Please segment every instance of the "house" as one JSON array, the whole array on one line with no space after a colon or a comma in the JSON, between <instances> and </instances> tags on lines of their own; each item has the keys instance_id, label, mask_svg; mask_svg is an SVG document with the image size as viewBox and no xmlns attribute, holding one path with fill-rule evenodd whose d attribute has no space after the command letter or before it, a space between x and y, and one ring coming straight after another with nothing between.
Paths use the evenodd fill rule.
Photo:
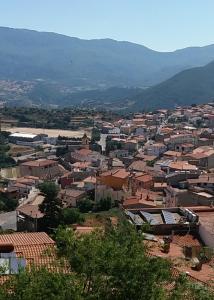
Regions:
<instances>
[{"instance_id":1,"label":"house","mask_svg":"<svg viewBox=\"0 0 214 300\"><path fill-rule=\"evenodd\" d=\"M153 190L157 192L163 192L166 187L167 189L167 182L154 182Z\"/></svg>"},{"instance_id":2,"label":"house","mask_svg":"<svg viewBox=\"0 0 214 300\"><path fill-rule=\"evenodd\" d=\"M209 174L203 174L198 177L199 178L187 179L188 186L191 187L199 187L207 189L211 189L212 191L214 188L214 174L213 174L207 173Z\"/></svg>"},{"instance_id":3,"label":"house","mask_svg":"<svg viewBox=\"0 0 214 300\"><path fill-rule=\"evenodd\" d=\"M38 159L38 160L23 162L25 163L20 164L20 170L21 176L34 176L39 178L40 179L52 179L60 175L61 173L57 162L53 160L43 159Z\"/></svg>"},{"instance_id":4,"label":"house","mask_svg":"<svg viewBox=\"0 0 214 300\"><path fill-rule=\"evenodd\" d=\"M62 200L64 207L76 207L78 202L86 197L86 192L81 190L69 188L62 190L60 190L58 195L61 200Z\"/></svg>"},{"instance_id":5,"label":"house","mask_svg":"<svg viewBox=\"0 0 214 300\"><path fill-rule=\"evenodd\" d=\"M136 173L133 177L133 184L135 185L137 190L140 189L148 189L148 190L153 187L154 183L153 181L153 177L151 175L144 173Z\"/></svg>"},{"instance_id":6,"label":"house","mask_svg":"<svg viewBox=\"0 0 214 300\"><path fill-rule=\"evenodd\" d=\"M169 150L163 153L163 155L164 159L169 159L178 160L182 155L183 154L177 151Z\"/></svg>"},{"instance_id":7,"label":"house","mask_svg":"<svg viewBox=\"0 0 214 300\"><path fill-rule=\"evenodd\" d=\"M10 211L12 212L8 212L0 213L0 229L5 231L8 230L12 230L16 231L17 229L17 215L16 211Z\"/></svg>"},{"instance_id":8,"label":"house","mask_svg":"<svg viewBox=\"0 0 214 300\"><path fill-rule=\"evenodd\" d=\"M212 248L213 250L214 246L214 209L212 208L203 208L198 207L200 208L192 208L194 211L199 217L199 234L201 239L204 243L207 246Z\"/></svg>"},{"instance_id":9,"label":"house","mask_svg":"<svg viewBox=\"0 0 214 300\"><path fill-rule=\"evenodd\" d=\"M82 162L78 162L71 164L72 168L76 171L85 171L91 166L91 162L84 162L80 161Z\"/></svg>"},{"instance_id":10,"label":"house","mask_svg":"<svg viewBox=\"0 0 214 300\"><path fill-rule=\"evenodd\" d=\"M205 169L209 169L214 168L214 149L213 147L205 146L201 146L203 147L199 147L194 150L193 149L193 153L187 154L186 157L191 164L195 164L196 165L200 168Z\"/></svg>"},{"instance_id":11,"label":"house","mask_svg":"<svg viewBox=\"0 0 214 300\"><path fill-rule=\"evenodd\" d=\"M103 173L99 175L99 181L100 183L117 190L121 190L123 186L128 186L128 182L130 174L130 172L128 172L124 169L118 169L116 170L108 171Z\"/></svg>"},{"instance_id":12,"label":"house","mask_svg":"<svg viewBox=\"0 0 214 300\"><path fill-rule=\"evenodd\" d=\"M118 159L125 157L127 157L129 155L129 151L124 149L116 149L118 150L114 150L109 152L109 157L112 158L120 158Z\"/></svg>"},{"instance_id":13,"label":"house","mask_svg":"<svg viewBox=\"0 0 214 300\"><path fill-rule=\"evenodd\" d=\"M165 206L168 207L188 206L191 206L195 204L190 196L190 192L186 189L182 189L174 188L170 186L167 186L164 191L165 191Z\"/></svg>"},{"instance_id":14,"label":"house","mask_svg":"<svg viewBox=\"0 0 214 300\"><path fill-rule=\"evenodd\" d=\"M126 209L137 209L153 207L157 207L162 205L163 199L163 198L162 194L154 192L150 190L149 190L142 189L138 191L133 195L127 196L123 202L122 203L123 208Z\"/></svg>"},{"instance_id":15,"label":"house","mask_svg":"<svg viewBox=\"0 0 214 300\"><path fill-rule=\"evenodd\" d=\"M186 161L176 161L174 162L170 162L168 166L168 171L170 172L179 171L192 173L196 173L198 172L198 168L194 165L190 164Z\"/></svg>"},{"instance_id":16,"label":"house","mask_svg":"<svg viewBox=\"0 0 214 300\"><path fill-rule=\"evenodd\" d=\"M57 142L58 145L64 146L68 146L68 149L72 151L84 148L85 149L89 149L90 141L90 140L85 133L82 138L67 138L59 136Z\"/></svg>"},{"instance_id":17,"label":"house","mask_svg":"<svg viewBox=\"0 0 214 300\"><path fill-rule=\"evenodd\" d=\"M3 263L5 267L4 269L4 273L1 272L1 280L6 280L7 278L3 275L17 274L20 268L26 269L27 268L29 269L34 266L38 268L39 267L44 267L51 271L56 270L61 265L57 265L57 262L55 250L55 242L44 232L36 232L32 233L23 233L1 234L0 237L0 247L1 263Z\"/></svg>"},{"instance_id":18,"label":"house","mask_svg":"<svg viewBox=\"0 0 214 300\"><path fill-rule=\"evenodd\" d=\"M129 165L128 169L129 171L140 172L144 172L146 168L147 164L145 161L139 160L137 160L133 162Z\"/></svg>"},{"instance_id":19,"label":"house","mask_svg":"<svg viewBox=\"0 0 214 300\"><path fill-rule=\"evenodd\" d=\"M30 176L26 176L24 177L16 178L16 180L13 179L9 181L8 186L9 187L5 188L5 194L16 199L21 199L19 198L27 197L30 192L34 187L38 185L39 181L39 178L37 177ZM16 191L16 194L12 193Z\"/></svg>"},{"instance_id":20,"label":"house","mask_svg":"<svg viewBox=\"0 0 214 300\"><path fill-rule=\"evenodd\" d=\"M144 150L145 154L146 154L150 156L159 156L165 152L166 152L167 148L163 143L154 143L150 141L144 146L145 152Z\"/></svg>"},{"instance_id":21,"label":"house","mask_svg":"<svg viewBox=\"0 0 214 300\"><path fill-rule=\"evenodd\" d=\"M127 191L128 190L121 188L123 189L113 189L112 187L102 184L98 184L96 187L95 193L95 197L96 201L101 201L99 200L109 198L113 201L120 202L122 202L125 197L129 194L131 194L131 192Z\"/></svg>"},{"instance_id":22,"label":"house","mask_svg":"<svg viewBox=\"0 0 214 300\"><path fill-rule=\"evenodd\" d=\"M128 150L129 152L133 152L138 150L138 144L137 140L133 139L127 139L124 144L124 146L123 144L124 149Z\"/></svg>"},{"instance_id":23,"label":"house","mask_svg":"<svg viewBox=\"0 0 214 300\"><path fill-rule=\"evenodd\" d=\"M135 159L140 160L144 160L145 162L152 163L159 158L156 156L147 155L143 152L139 152L136 156L135 154Z\"/></svg>"},{"instance_id":24,"label":"house","mask_svg":"<svg viewBox=\"0 0 214 300\"><path fill-rule=\"evenodd\" d=\"M186 144L191 144L196 145L197 143L198 137L199 136L188 133L184 134L186 133L181 134L180 133L172 135L168 138L164 139L164 142L167 146L169 150L176 150L180 149L175 147L179 147L179 145Z\"/></svg>"},{"instance_id":25,"label":"house","mask_svg":"<svg viewBox=\"0 0 214 300\"><path fill-rule=\"evenodd\" d=\"M41 230L42 228L42 219L44 215L39 209L39 207L38 205L26 204L27 205L23 205L17 208L17 230L19 231L23 231L36 232Z\"/></svg>"},{"instance_id":26,"label":"house","mask_svg":"<svg viewBox=\"0 0 214 300\"><path fill-rule=\"evenodd\" d=\"M185 144L180 144L176 146L175 150L184 154L187 153L192 152L195 146L191 143L183 143Z\"/></svg>"},{"instance_id":27,"label":"house","mask_svg":"<svg viewBox=\"0 0 214 300\"><path fill-rule=\"evenodd\" d=\"M96 177L92 176L90 176L88 177L83 180L84 184L84 189L88 191L95 189L96 183Z\"/></svg>"},{"instance_id":28,"label":"house","mask_svg":"<svg viewBox=\"0 0 214 300\"><path fill-rule=\"evenodd\" d=\"M125 214L131 223L139 229L146 224L151 224L146 231L156 234L160 234L162 235L167 234L171 234L174 230L178 234L179 232L184 234L185 233L189 233L194 232L197 230L199 222L199 216L194 212L186 208L182 208L177 207L171 208L146 208L139 207L141 208L136 208L125 210Z\"/></svg>"}]
</instances>

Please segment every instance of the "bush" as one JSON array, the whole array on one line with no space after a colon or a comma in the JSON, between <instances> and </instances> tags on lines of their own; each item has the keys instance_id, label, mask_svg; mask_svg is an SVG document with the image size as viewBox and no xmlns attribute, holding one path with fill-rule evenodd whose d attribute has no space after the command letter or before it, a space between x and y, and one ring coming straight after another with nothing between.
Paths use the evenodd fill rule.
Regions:
<instances>
[{"instance_id":1,"label":"bush","mask_svg":"<svg viewBox=\"0 0 214 300\"><path fill-rule=\"evenodd\" d=\"M84 217L80 212L78 209L72 208L64 208L62 211L62 218L63 218L62 222L64 225L68 225L76 223L83 223L84 221Z\"/></svg>"},{"instance_id":2,"label":"bush","mask_svg":"<svg viewBox=\"0 0 214 300\"><path fill-rule=\"evenodd\" d=\"M1 196L0 194L0 211L12 211L16 209L18 205L18 200L16 199L11 199L4 196Z\"/></svg>"},{"instance_id":3,"label":"bush","mask_svg":"<svg viewBox=\"0 0 214 300\"><path fill-rule=\"evenodd\" d=\"M96 205L96 211L106 211L112 208L113 204L111 198L109 197L105 198L100 199L100 200Z\"/></svg>"},{"instance_id":4,"label":"bush","mask_svg":"<svg viewBox=\"0 0 214 300\"><path fill-rule=\"evenodd\" d=\"M77 207L79 208L80 212L85 213L86 213L92 210L93 208L93 202L89 199L88 198L78 201Z\"/></svg>"}]
</instances>

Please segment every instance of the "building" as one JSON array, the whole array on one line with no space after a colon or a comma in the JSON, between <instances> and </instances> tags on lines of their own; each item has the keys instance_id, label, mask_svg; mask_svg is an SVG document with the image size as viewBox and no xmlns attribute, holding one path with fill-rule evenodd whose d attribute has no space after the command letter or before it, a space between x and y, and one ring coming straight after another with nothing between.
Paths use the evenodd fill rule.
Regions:
<instances>
[{"instance_id":1,"label":"building","mask_svg":"<svg viewBox=\"0 0 214 300\"><path fill-rule=\"evenodd\" d=\"M212 208L192 208L199 217L200 224L199 227L199 233L201 238L205 245L212 248L213 250L214 246L214 209Z\"/></svg>"},{"instance_id":2,"label":"building","mask_svg":"<svg viewBox=\"0 0 214 300\"><path fill-rule=\"evenodd\" d=\"M150 156L159 156L165 152L166 152L167 148L163 143L158 143L148 142L145 146L145 154L149 155Z\"/></svg>"},{"instance_id":3,"label":"building","mask_svg":"<svg viewBox=\"0 0 214 300\"><path fill-rule=\"evenodd\" d=\"M187 133L185 134L178 134L172 135L168 138L164 139L164 142L167 146L169 150L176 150L176 151L180 149L180 147L179 146L183 144L191 144L196 145L197 143L198 137L199 136Z\"/></svg>"},{"instance_id":4,"label":"building","mask_svg":"<svg viewBox=\"0 0 214 300\"><path fill-rule=\"evenodd\" d=\"M127 195L125 199L122 203L123 208L126 209L135 209L150 208L161 207L163 203L163 197L161 193L154 192L150 190L142 189L131 195Z\"/></svg>"},{"instance_id":5,"label":"building","mask_svg":"<svg viewBox=\"0 0 214 300\"><path fill-rule=\"evenodd\" d=\"M196 213L186 208L180 208L177 207L173 208L145 208L124 210L125 214L130 221L135 226L140 229L144 224L150 224L150 227L148 227L148 231L157 234L171 234L173 231L185 233L189 232L194 232L197 230L199 222L199 218Z\"/></svg>"},{"instance_id":6,"label":"building","mask_svg":"<svg viewBox=\"0 0 214 300\"><path fill-rule=\"evenodd\" d=\"M86 192L84 191L70 188L66 188L68 189L60 190L59 195L58 195L60 199L61 199L64 206L65 207L76 207L79 201L85 198L86 196Z\"/></svg>"},{"instance_id":7,"label":"building","mask_svg":"<svg viewBox=\"0 0 214 300\"><path fill-rule=\"evenodd\" d=\"M90 140L85 133L82 138L68 138L62 137L60 136L57 141L57 144L63 146L68 146L68 149L72 151L84 148L85 149L89 149L90 141Z\"/></svg>"},{"instance_id":8,"label":"building","mask_svg":"<svg viewBox=\"0 0 214 300\"><path fill-rule=\"evenodd\" d=\"M136 173L133 177L133 183L136 187L137 190L142 189L148 189L148 190L153 187L154 183L153 181L153 177L151 175L144 173Z\"/></svg>"},{"instance_id":9,"label":"building","mask_svg":"<svg viewBox=\"0 0 214 300\"><path fill-rule=\"evenodd\" d=\"M34 148L39 146L43 145L42 136L42 135L33 134L27 133L21 133L18 132L10 134L9 139L10 142L15 144L20 145L34 147Z\"/></svg>"},{"instance_id":10,"label":"building","mask_svg":"<svg viewBox=\"0 0 214 300\"><path fill-rule=\"evenodd\" d=\"M100 183L117 190L121 190L124 186L128 187L129 175L130 177L130 172L128 172L124 169L118 169L116 170L108 171L101 174L100 173L99 180Z\"/></svg>"},{"instance_id":11,"label":"building","mask_svg":"<svg viewBox=\"0 0 214 300\"><path fill-rule=\"evenodd\" d=\"M44 215L39 209L39 206L37 205L25 204L27 205L23 205L17 208L17 230L20 231L36 232L41 230L42 228L42 219Z\"/></svg>"},{"instance_id":12,"label":"building","mask_svg":"<svg viewBox=\"0 0 214 300\"><path fill-rule=\"evenodd\" d=\"M133 139L129 139L125 141L124 146L123 144L124 149L128 150L130 152L134 152L138 150L138 144L137 140Z\"/></svg>"},{"instance_id":13,"label":"building","mask_svg":"<svg viewBox=\"0 0 214 300\"><path fill-rule=\"evenodd\" d=\"M4 275L17 274L20 268L26 269L34 266L37 267L44 267L50 270L57 270L57 262L55 250L55 243L46 233L42 232L37 233L24 233L2 234L0 236L0 247L1 265L4 264L4 273L1 272L1 280L5 281L4 280Z\"/></svg>"},{"instance_id":14,"label":"building","mask_svg":"<svg viewBox=\"0 0 214 300\"><path fill-rule=\"evenodd\" d=\"M34 176L39 178L40 179L52 179L60 175L60 173L61 173L57 162L53 160L44 159L40 159L38 160L32 161L28 161L21 164L20 165L20 170L21 176Z\"/></svg>"},{"instance_id":15,"label":"building","mask_svg":"<svg viewBox=\"0 0 214 300\"><path fill-rule=\"evenodd\" d=\"M202 147L204 146L197 148L194 151L193 149L193 153L187 154L186 158L187 158L190 163L195 165L202 169L209 169L214 168L214 148L212 147L206 146Z\"/></svg>"}]
</instances>

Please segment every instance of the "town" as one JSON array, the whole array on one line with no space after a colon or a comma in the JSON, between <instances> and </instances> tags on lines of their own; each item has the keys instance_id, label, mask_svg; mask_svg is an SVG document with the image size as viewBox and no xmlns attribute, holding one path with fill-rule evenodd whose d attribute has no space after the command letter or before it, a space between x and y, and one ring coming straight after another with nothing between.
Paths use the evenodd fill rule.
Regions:
<instances>
[{"instance_id":1,"label":"town","mask_svg":"<svg viewBox=\"0 0 214 300\"><path fill-rule=\"evenodd\" d=\"M49 264L55 257L45 262L42 258L42 249L53 248L56 242L51 237L52 229L60 225L68 225L76 235L84 235L100 229L105 231L107 226L116 226L123 219L127 220L136 231L143 230L145 243L149 248L149 255L169 259L176 274L185 273L190 280L208 286L213 286L214 272L214 140L214 103L199 105L193 105L189 107L178 107L173 110L160 109L152 112L130 114L126 118L115 114L111 116L111 122L102 117L108 112L94 113L93 126L81 136L67 136L58 129L58 135L51 136L51 133L33 133L18 131L18 127L11 133L7 123L16 122L2 115L1 120L0 175L0 224L1 228L0 241L0 252L8 252L4 259L12 258L15 252L23 266L32 262L39 265ZM16 272L17 264L9 264L2 276ZM61 209L62 214L60 219L55 218L53 210ZM57 200L60 205L56 206Z\"/></svg>"}]
</instances>

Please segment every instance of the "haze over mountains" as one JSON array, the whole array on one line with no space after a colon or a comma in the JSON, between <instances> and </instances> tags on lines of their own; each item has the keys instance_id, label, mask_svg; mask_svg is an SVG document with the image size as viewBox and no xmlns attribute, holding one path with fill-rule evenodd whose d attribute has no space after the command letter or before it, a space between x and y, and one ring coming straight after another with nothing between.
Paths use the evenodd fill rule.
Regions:
<instances>
[{"instance_id":1,"label":"haze over mountains","mask_svg":"<svg viewBox=\"0 0 214 300\"><path fill-rule=\"evenodd\" d=\"M204 83L207 74L214 74L213 65L202 68L181 72L192 67L201 67L214 60L214 45L181 49L173 52L158 52L137 44L126 42L119 42L111 39L89 40L84 40L53 33L47 33L21 29L13 29L0 27L0 80L36 81L31 91L26 94L20 96L37 102L46 102L55 104L62 103L60 97L67 105L71 101L71 105L78 97L78 101L86 99L93 100L95 93L85 94L85 90L116 87L147 87L157 85L144 91L135 89L127 94L134 108L137 104L141 109L149 100L152 107L172 105L183 99L187 101L194 100L203 101L205 96L214 96L211 79ZM112 92L112 97L108 97L108 101L114 100L118 93L118 89L110 89L107 93ZM120 100L126 96L127 89L119 89ZM47 93L53 88L53 93ZM170 79L173 75L182 72ZM80 90L82 94L78 95ZM134 105L132 100L136 101Z\"/></svg>"},{"instance_id":2,"label":"haze over mountains","mask_svg":"<svg viewBox=\"0 0 214 300\"><path fill-rule=\"evenodd\" d=\"M147 108L148 109L160 107L165 108L172 108L176 105L184 106L190 104L196 104L209 102L214 101L214 62L212 62L203 67L198 67L189 69L181 72L169 79L163 82L140 93L132 98L136 102L132 107L134 110Z\"/></svg>"}]
</instances>

